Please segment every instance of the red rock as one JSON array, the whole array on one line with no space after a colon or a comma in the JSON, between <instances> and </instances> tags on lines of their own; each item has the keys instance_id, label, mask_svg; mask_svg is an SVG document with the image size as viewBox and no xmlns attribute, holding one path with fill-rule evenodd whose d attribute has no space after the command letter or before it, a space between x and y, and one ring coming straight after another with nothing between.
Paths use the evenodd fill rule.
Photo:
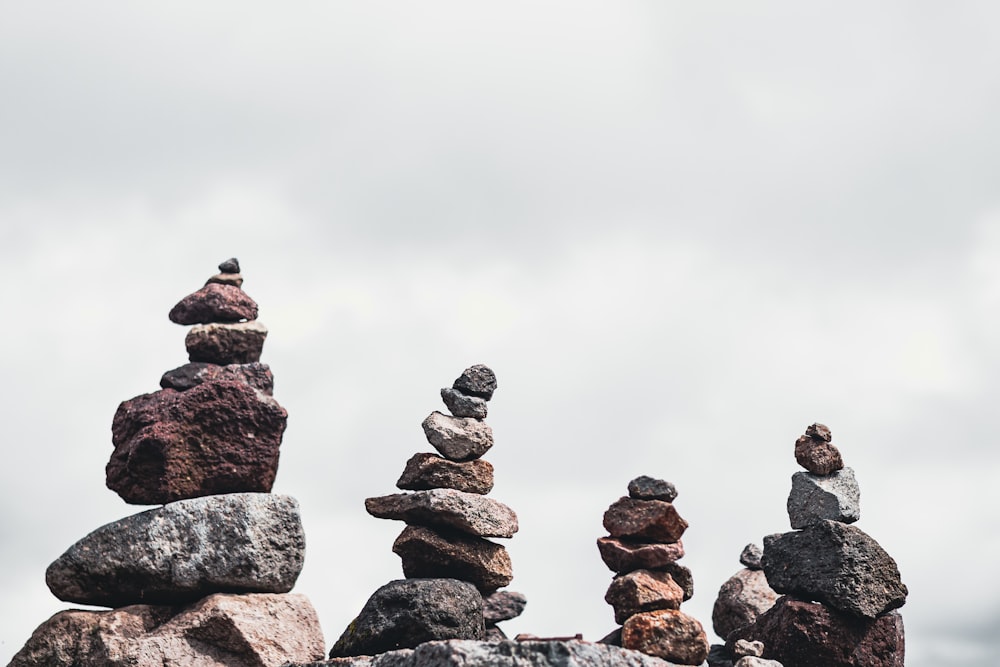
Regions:
<instances>
[{"instance_id":1,"label":"red rock","mask_svg":"<svg viewBox=\"0 0 1000 667\"><path fill-rule=\"evenodd\" d=\"M115 450L106 468L108 486L131 504L158 504L207 495L240 492L270 492L276 474L281 441L288 413L273 399L240 381L218 380L205 382L182 392L166 389L136 397L121 404L114 418L112 428Z\"/></svg>"},{"instance_id":2,"label":"red rock","mask_svg":"<svg viewBox=\"0 0 1000 667\"><path fill-rule=\"evenodd\" d=\"M760 570L742 569L725 582L720 589L712 613L713 629L718 636L724 639L733 631L754 622L758 616L772 607L779 596L768 584L764 572Z\"/></svg>"},{"instance_id":3,"label":"red rock","mask_svg":"<svg viewBox=\"0 0 1000 667\"><path fill-rule=\"evenodd\" d=\"M201 289L185 297L172 308L168 316L172 322L183 325L217 323L229 323L256 319L258 314L258 305L236 285L210 282Z\"/></svg>"},{"instance_id":4,"label":"red rock","mask_svg":"<svg viewBox=\"0 0 1000 667\"><path fill-rule=\"evenodd\" d=\"M488 494L493 487L494 477L492 464L482 458L464 462L455 462L430 453L418 453L409 459L403 472L396 484L397 488L408 490L423 490L435 488L449 488L482 495Z\"/></svg>"},{"instance_id":5,"label":"red rock","mask_svg":"<svg viewBox=\"0 0 1000 667\"><path fill-rule=\"evenodd\" d=\"M688 526L687 522L681 518L672 504L664 501L635 499L627 497L623 497L609 507L604 515L603 522L604 526L613 537L652 542L670 543L678 541Z\"/></svg>"},{"instance_id":6,"label":"red rock","mask_svg":"<svg viewBox=\"0 0 1000 667\"><path fill-rule=\"evenodd\" d=\"M810 472L816 475L827 475L845 467L839 450L831 442L832 437L828 428L821 424L814 424L807 428L805 435L799 437L796 442L794 452L796 461Z\"/></svg>"},{"instance_id":7,"label":"red rock","mask_svg":"<svg viewBox=\"0 0 1000 667\"><path fill-rule=\"evenodd\" d=\"M622 631L622 647L635 650L676 663L684 665L700 665L706 660L709 650L709 644L703 628L697 620L677 610L663 610L637 614L629 619L624 625Z\"/></svg>"},{"instance_id":8,"label":"red rock","mask_svg":"<svg viewBox=\"0 0 1000 667\"><path fill-rule=\"evenodd\" d=\"M684 549L681 540L670 543L653 543L631 542L611 537L598 538L597 543L602 559L609 568L616 573L629 572L640 569L659 569L684 557Z\"/></svg>"},{"instance_id":9,"label":"red rock","mask_svg":"<svg viewBox=\"0 0 1000 667\"><path fill-rule=\"evenodd\" d=\"M667 573L644 570L637 570L614 578L606 593L605 599L614 609L616 623L623 624L632 616L638 613L666 609L679 609L684 591Z\"/></svg>"},{"instance_id":10,"label":"red rock","mask_svg":"<svg viewBox=\"0 0 1000 667\"><path fill-rule=\"evenodd\" d=\"M253 321L233 324L210 324L193 326L186 337L185 342L190 362L205 362L222 365L251 363L259 361L267 334L267 328L259 322Z\"/></svg>"},{"instance_id":11,"label":"red rock","mask_svg":"<svg viewBox=\"0 0 1000 667\"><path fill-rule=\"evenodd\" d=\"M454 578L472 583L484 595L488 595L509 584L513 577L511 559L503 546L482 538L469 536L459 532L418 526L407 526L395 541L391 550L401 557L404 574L407 578Z\"/></svg>"}]
</instances>

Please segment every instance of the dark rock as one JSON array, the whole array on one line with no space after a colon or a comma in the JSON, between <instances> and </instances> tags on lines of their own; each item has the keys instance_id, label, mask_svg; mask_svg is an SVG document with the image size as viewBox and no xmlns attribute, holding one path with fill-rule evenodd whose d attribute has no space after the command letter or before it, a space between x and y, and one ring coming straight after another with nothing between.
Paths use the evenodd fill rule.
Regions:
<instances>
[{"instance_id":1,"label":"dark rock","mask_svg":"<svg viewBox=\"0 0 1000 667\"><path fill-rule=\"evenodd\" d=\"M640 569L658 569L676 561L684 556L684 549L681 540L670 543L651 543L631 542L611 537L598 538L597 543L602 559L609 568L616 573L629 572Z\"/></svg>"},{"instance_id":2,"label":"dark rock","mask_svg":"<svg viewBox=\"0 0 1000 667\"><path fill-rule=\"evenodd\" d=\"M844 464L839 450L830 440L829 430L821 430L822 425L815 424L807 429L807 433L797 439L794 450L796 461L810 472L817 475L827 475L842 468Z\"/></svg>"},{"instance_id":3,"label":"dark rock","mask_svg":"<svg viewBox=\"0 0 1000 667\"><path fill-rule=\"evenodd\" d=\"M749 543L742 551L739 559L741 564L749 569L756 570L760 570L763 551L761 547L754 543Z\"/></svg>"},{"instance_id":4,"label":"dark rock","mask_svg":"<svg viewBox=\"0 0 1000 667\"><path fill-rule=\"evenodd\" d=\"M661 500L667 502L672 502L677 496L677 491L673 484L667 481L653 478L648 476L640 476L630 481L628 485L629 496L634 499Z\"/></svg>"},{"instance_id":5,"label":"dark rock","mask_svg":"<svg viewBox=\"0 0 1000 667\"><path fill-rule=\"evenodd\" d=\"M459 417L481 419L486 419L488 412L488 405L486 400L482 398L465 394L453 388L442 388L440 394L445 404L454 417Z\"/></svg>"},{"instance_id":6,"label":"dark rock","mask_svg":"<svg viewBox=\"0 0 1000 667\"><path fill-rule=\"evenodd\" d=\"M518 617L525 610L527 599L523 594L512 591L498 591L484 598L484 620L489 625Z\"/></svg>"},{"instance_id":7,"label":"dark rock","mask_svg":"<svg viewBox=\"0 0 1000 667\"><path fill-rule=\"evenodd\" d=\"M427 490L435 488L449 488L481 495L487 494L492 490L494 481L493 466L487 461L481 458L465 462L455 462L430 453L418 453L409 459L403 472L396 484L398 488L406 490Z\"/></svg>"},{"instance_id":8,"label":"dark rock","mask_svg":"<svg viewBox=\"0 0 1000 667\"><path fill-rule=\"evenodd\" d=\"M901 581L896 563L875 540L856 527L832 521L822 521L800 531L766 536L764 542L763 568L770 586L779 593L791 594L803 599L819 601L845 612L871 618L902 606L906 600L907 588Z\"/></svg>"},{"instance_id":9,"label":"dark rock","mask_svg":"<svg viewBox=\"0 0 1000 667\"><path fill-rule=\"evenodd\" d=\"M800 529L822 520L831 520L850 524L860 519L860 491L852 469L845 467L828 475L820 476L804 472L796 472L792 477L792 488L787 501L787 509L792 529Z\"/></svg>"},{"instance_id":10,"label":"dark rock","mask_svg":"<svg viewBox=\"0 0 1000 667\"><path fill-rule=\"evenodd\" d=\"M237 274L241 272L239 263L237 258L233 257L224 261L218 265L218 268L221 273L228 274Z\"/></svg>"},{"instance_id":11,"label":"dark rock","mask_svg":"<svg viewBox=\"0 0 1000 667\"><path fill-rule=\"evenodd\" d=\"M471 583L450 579L408 579L393 581L379 588L368 600L359 614L336 642L330 652L330 658L346 656L371 655L402 648L412 648L429 641L447 639L481 639L484 634L483 605L481 595Z\"/></svg>"},{"instance_id":12,"label":"dark rock","mask_svg":"<svg viewBox=\"0 0 1000 667\"><path fill-rule=\"evenodd\" d=\"M517 516L508 506L484 496L450 489L432 489L430 490L368 498L365 502L367 512L378 518L401 520L411 524L435 527L453 528L466 533L483 537L511 537L518 529Z\"/></svg>"},{"instance_id":13,"label":"dark rock","mask_svg":"<svg viewBox=\"0 0 1000 667\"><path fill-rule=\"evenodd\" d=\"M618 627L600 639L599 639L597 643L613 646L621 647L621 638L622 628Z\"/></svg>"},{"instance_id":14,"label":"dark rock","mask_svg":"<svg viewBox=\"0 0 1000 667\"><path fill-rule=\"evenodd\" d=\"M638 570L615 577L605 594L605 601L614 607L615 623L623 624L632 616L638 613L666 609L679 609L684 592L668 573L645 570Z\"/></svg>"},{"instance_id":15,"label":"dark rock","mask_svg":"<svg viewBox=\"0 0 1000 667\"><path fill-rule=\"evenodd\" d=\"M210 277L206 282L206 285L212 283L231 285L237 287L241 287L244 281L243 277L238 273L220 273Z\"/></svg>"},{"instance_id":16,"label":"dark rock","mask_svg":"<svg viewBox=\"0 0 1000 667\"><path fill-rule=\"evenodd\" d=\"M121 404L113 420L112 430L115 449L106 468L108 486L131 504L160 504L193 497L236 492L270 492L276 474L282 435L286 425L287 413L276 401L242 382L219 380L205 382L182 392L167 389L139 396Z\"/></svg>"},{"instance_id":17,"label":"dark rock","mask_svg":"<svg viewBox=\"0 0 1000 667\"><path fill-rule=\"evenodd\" d=\"M464 461L479 458L494 445L492 430L485 422L472 418L454 417L435 411L424 420L422 427L429 443L447 459L455 461Z\"/></svg>"},{"instance_id":18,"label":"dark rock","mask_svg":"<svg viewBox=\"0 0 1000 667\"><path fill-rule=\"evenodd\" d=\"M513 577L511 559L503 546L478 537L472 537L456 531L443 529L432 529L421 526L407 526L393 544L392 551L401 557L404 575L408 578L451 578L471 582L485 596L510 583Z\"/></svg>"},{"instance_id":19,"label":"dark rock","mask_svg":"<svg viewBox=\"0 0 1000 667\"><path fill-rule=\"evenodd\" d=\"M714 632L721 638L727 638L731 632L755 621L758 616L772 607L778 596L768 584L764 573L760 570L742 569L724 583L720 589L713 608L712 619Z\"/></svg>"},{"instance_id":20,"label":"dark rock","mask_svg":"<svg viewBox=\"0 0 1000 667\"><path fill-rule=\"evenodd\" d=\"M259 361L267 334L267 328L259 322L252 321L233 324L206 324L192 327L185 339L186 348L191 362L205 362L222 365L251 363Z\"/></svg>"},{"instance_id":21,"label":"dark rock","mask_svg":"<svg viewBox=\"0 0 1000 667\"><path fill-rule=\"evenodd\" d=\"M465 394L482 398L489 401L497 387L497 381L494 372L487 366L479 364L468 368L454 381L453 388Z\"/></svg>"},{"instance_id":22,"label":"dark rock","mask_svg":"<svg viewBox=\"0 0 1000 667\"><path fill-rule=\"evenodd\" d=\"M46 582L53 594L61 600L93 605L118 606L143 603L172 604L188 602L215 593L284 593L292 589L304 562L305 541L297 501L289 496L266 494L228 494L174 502L100 527L73 545L46 569Z\"/></svg>"},{"instance_id":23,"label":"dark rock","mask_svg":"<svg viewBox=\"0 0 1000 667\"><path fill-rule=\"evenodd\" d=\"M179 391L183 391L208 381L223 379L241 381L268 395L273 395L273 375L267 364L258 363L220 365L201 362L187 364L164 373L160 381L160 386L165 389L173 389Z\"/></svg>"},{"instance_id":24,"label":"dark rock","mask_svg":"<svg viewBox=\"0 0 1000 667\"><path fill-rule=\"evenodd\" d=\"M666 565L657 570L668 573L679 586L683 589L685 601L693 597L694 591L693 575L690 569L677 562L673 562Z\"/></svg>"},{"instance_id":25,"label":"dark rock","mask_svg":"<svg viewBox=\"0 0 1000 667\"><path fill-rule=\"evenodd\" d=\"M624 624L622 632L622 646L684 665L700 665L706 660L709 650L707 637L700 623L695 619L677 610L662 610L642 613L633 616Z\"/></svg>"},{"instance_id":26,"label":"dark rock","mask_svg":"<svg viewBox=\"0 0 1000 667\"><path fill-rule=\"evenodd\" d=\"M183 325L218 323L233 323L245 320L256 320L258 313L258 305L243 290L233 284L209 283L199 290L185 297L172 308L168 316L172 322Z\"/></svg>"},{"instance_id":27,"label":"dark rock","mask_svg":"<svg viewBox=\"0 0 1000 667\"><path fill-rule=\"evenodd\" d=\"M688 526L687 522L681 518L672 504L658 500L643 500L623 497L610 506L603 516L603 525L613 537L643 541L669 543L678 541Z\"/></svg>"},{"instance_id":28,"label":"dark rock","mask_svg":"<svg viewBox=\"0 0 1000 667\"><path fill-rule=\"evenodd\" d=\"M485 628L483 641L488 642L495 642L507 640L507 635L500 628L495 625L487 625Z\"/></svg>"},{"instance_id":29,"label":"dark rock","mask_svg":"<svg viewBox=\"0 0 1000 667\"><path fill-rule=\"evenodd\" d=\"M805 434L811 438L828 442L832 442L832 435L830 429L824 425L819 423L815 423L806 428Z\"/></svg>"},{"instance_id":30,"label":"dark rock","mask_svg":"<svg viewBox=\"0 0 1000 667\"><path fill-rule=\"evenodd\" d=\"M707 661L708 667L734 667L733 662L734 657L728 651L724 645L712 644L707 657Z\"/></svg>"}]
</instances>

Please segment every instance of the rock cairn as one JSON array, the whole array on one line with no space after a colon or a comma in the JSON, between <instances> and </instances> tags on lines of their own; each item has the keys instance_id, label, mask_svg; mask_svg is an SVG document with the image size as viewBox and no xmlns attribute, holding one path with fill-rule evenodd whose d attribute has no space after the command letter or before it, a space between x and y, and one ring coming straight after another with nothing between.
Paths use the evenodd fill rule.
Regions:
<instances>
[{"instance_id":1,"label":"rock cairn","mask_svg":"<svg viewBox=\"0 0 1000 667\"><path fill-rule=\"evenodd\" d=\"M512 582L512 563L504 546L485 538L510 538L519 529L516 515L509 507L485 496L493 489L493 466L481 457L493 446L493 431L485 421L488 403L497 387L494 371L481 364L466 369L450 387L441 389L440 395L451 415L435 411L421 423L426 438L439 454L418 453L409 459L396 485L404 493L368 498L365 502L367 513L379 518L405 521L406 526L393 545L393 552L400 556L405 579L393 581L377 590L331 649L330 658L376 654L400 648L411 648L429 640L504 638L496 623L518 616L526 603L523 594L497 590Z\"/></svg>"},{"instance_id":2,"label":"rock cairn","mask_svg":"<svg viewBox=\"0 0 1000 667\"><path fill-rule=\"evenodd\" d=\"M112 422L114 451L107 466L107 486L131 504L163 504L100 527L69 548L46 571L46 582L55 596L64 601L110 607L109 611L64 610L41 625L11 662L11 667L85 665L155 667L167 664L216 666L246 664L268 667L323 658L324 644L316 612L305 595L289 594L304 564L305 542L297 500L289 496L271 494L287 412L272 398L273 379L270 369L259 361L266 330L257 320L257 304L243 292L237 260L224 261L202 289L184 298L169 312L172 322L193 325L186 340L190 363L162 375L161 390L122 402Z\"/></svg>"},{"instance_id":3,"label":"rock cairn","mask_svg":"<svg viewBox=\"0 0 1000 667\"><path fill-rule=\"evenodd\" d=\"M623 626L601 641L615 644L683 665L701 665L708 655L709 645L702 625L694 618L680 611L681 603L693 596L693 577L690 570L677 562L685 554L681 536L689 525L676 511L673 502L677 495L674 484L642 475L628 483L628 495L613 503L604 515L603 524L609 535L598 539L597 543L603 561L616 574L604 598L614 609L615 621Z\"/></svg>"},{"instance_id":4,"label":"rock cairn","mask_svg":"<svg viewBox=\"0 0 1000 667\"><path fill-rule=\"evenodd\" d=\"M794 473L787 508L793 532L765 536L761 564L769 586L782 595L771 609L759 615L753 623L728 634L726 647L733 648L739 639L764 643L763 655L790 667L821 665L825 667L901 667L904 663L904 636L902 618L896 610L905 603L907 592L895 562L875 540L851 524L859 519L859 489L852 470L846 467L826 425L813 423L795 443L795 459L808 471Z\"/></svg>"},{"instance_id":5,"label":"rock cairn","mask_svg":"<svg viewBox=\"0 0 1000 667\"><path fill-rule=\"evenodd\" d=\"M777 599L777 594L768 584L761 565L762 549L756 544L750 543L741 552L739 560L744 567L727 580L720 589L713 608L713 628L716 634L724 640L734 631L754 622L758 616L772 607ZM730 655L724 645L713 645L708 659L710 667L732 667L734 656ZM759 657L760 653L755 655L744 654L748 657Z\"/></svg>"}]
</instances>

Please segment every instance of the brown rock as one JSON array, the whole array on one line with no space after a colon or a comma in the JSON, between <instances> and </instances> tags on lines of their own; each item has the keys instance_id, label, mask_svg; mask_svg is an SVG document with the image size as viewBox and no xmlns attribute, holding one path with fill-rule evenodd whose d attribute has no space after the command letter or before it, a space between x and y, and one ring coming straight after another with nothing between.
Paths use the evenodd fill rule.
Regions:
<instances>
[{"instance_id":1,"label":"brown rock","mask_svg":"<svg viewBox=\"0 0 1000 667\"><path fill-rule=\"evenodd\" d=\"M267 328L259 322L253 321L233 324L209 324L193 326L186 337L185 343L190 362L205 362L222 365L235 364L246 364L259 361L267 334Z\"/></svg>"},{"instance_id":2,"label":"brown rock","mask_svg":"<svg viewBox=\"0 0 1000 667\"><path fill-rule=\"evenodd\" d=\"M232 364L224 366L201 362L187 364L164 373L160 381L161 388L183 391L209 380L228 379L242 381L268 395L273 395L273 375L268 365L260 363Z\"/></svg>"},{"instance_id":3,"label":"brown rock","mask_svg":"<svg viewBox=\"0 0 1000 667\"><path fill-rule=\"evenodd\" d=\"M821 424L814 424L806 429L806 434L797 439L794 450L796 461L810 472L816 475L826 475L845 467L839 450L831 442L832 437L828 428Z\"/></svg>"},{"instance_id":4,"label":"brown rock","mask_svg":"<svg viewBox=\"0 0 1000 667\"><path fill-rule=\"evenodd\" d=\"M463 461L479 458L493 446L493 435L491 427L483 421L473 418L454 417L435 411L424 420L422 427L429 443L448 460Z\"/></svg>"},{"instance_id":5,"label":"brown rock","mask_svg":"<svg viewBox=\"0 0 1000 667\"><path fill-rule=\"evenodd\" d=\"M184 392L167 389L139 396L121 404L114 418L112 428L115 450L106 467L107 485L130 504L161 504L192 497L235 492L270 492L276 474L281 441L288 414L276 401L242 382L229 380L206 381Z\"/></svg>"},{"instance_id":6,"label":"brown rock","mask_svg":"<svg viewBox=\"0 0 1000 667\"><path fill-rule=\"evenodd\" d=\"M758 616L772 607L779 596L768 584L764 572L760 570L742 569L725 582L720 589L713 608L712 619L714 632L724 640L733 631L754 622Z\"/></svg>"},{"instance_id":7,"label":"brown rock","mask_svg":"<svg viewBox=\"0 0 1000 667\"><path fill-rule=\"evenodd\" d=\"M647 654L683 665L700 665L706 660L709 650L707 637L700 623L695 619L677 610L661 610L633 615L624 625L622 631L622 646L627 649L637 650Z\"/></svg>"},{"instance_id":8,"label":"brown rock","mask_svg":"<svg viewBox=\"0 0 1000 667\"><path fill-rule=\"evenodd\" d=\"M494 481L492 464L482 458L464 462L454 462L430 453L418 453L409 459L403 472L396 484L398 488L406 490L425 490L435 488L449 488L470 493L485 495L492 490Z\"/></svg>"},{"instance_id":9,"label":"brown rock","mask_svg":"<svg viewBox=\"0 0 1000 667\"><path fill-rule=\"evenodd\" d=\"M613 537L652 542L670 543L678 541L688 526L687 522L681 518L672 504L664 501L656 500L645 500L623 497L609 507L603 518L603 525Z\"/></svg>"},{"instance_id":10,"label":"brown rock","mask_svg":"<svg viewBox=\"0 0 1000 667\"><path fill-rule=\"evenodd\" d=\"M616 623L623 624L632 616L638 613L666 609L679 609L683 596L683 590L667 573L644 570L638 570L614 578L606 593L605 599L614 609Z\"/></svg>"},{"instance_id":11,"label":"brown rock","mask_svg":"<svg viewBox=\"0 0 1000 667\"><path fill-rule=\"evenodd\" d=\"M653 543L631 542L611 537L603 537L596 540L602 559L609 568L616 573L629 572L640 569L658 569L676 561L684 556L684 549L681 540L670 543Z\"/></svg>"},{"instance_id":12,"label":"brown rock","mask_svg":"<svg viewBox=\"0 0 1000 667\"><path fill-rule=\"evenodd\" d=\"M240 273L221 273L212 276L206 281L206 285L214 283L230 285L237 287L241 287L244 281Z\"/></svg>"},{"instance_id":13,"label":"brown rock","mask_svg":"<svg viewBox=\"0 0 1000 667\"><path fill-rule=\"evenodd\" d=\"M433 489L369 498L365 500L366 512L378 518L401 520L410 524L457 529L462 532L483 537L512 537L518 529L517 515L508 506L484 496L450 489Z\"/></svg>"},{"instance_id":14,"label":"brown rock","mask_svg":"<svg viewBox=\"0 0 1000 667\"><path fill-rule=\"evenodd\" d=\"M218 323L233 323L245 320L256 320L258 313L258 305L236 285L210 282L201 289L187 296L175 305L169 313L169 318L172 322L183 325Z\"/></svg>"},{"instance_id":15,"label":"brown rock","mask_svg":"<svg viewBox=\"0 0 1000 667\"><path fill-rule=\"evenodd\" d=\"M81 665L108 667L162 667L166 665L197 665L201 667L229 667L233 665L253 665L259 667L277 667L290 663L301 663L323 659L324 641L315 610L305 596L296 594L262 594L232 595L216 594L184 607L135 605L107 611L72 610L60 612L41 625L11 662L9 667L75 667Z\"/></svg>"},{"instance_id":16,"label":"brown rock","mask_svg":"<svg viewBox=\"0 0 1000 667\"><path fill-rule=\"evenodd\" d=\"M510 557L503 546L478 537L473 537L453 530L435 529L419 526L407 526L393 544L392 551L401 557L404 574L407 578L449 578L462 580L473 584L484 595L488 595L509 584L513 575Z\"/></svg>"}]
</instances>

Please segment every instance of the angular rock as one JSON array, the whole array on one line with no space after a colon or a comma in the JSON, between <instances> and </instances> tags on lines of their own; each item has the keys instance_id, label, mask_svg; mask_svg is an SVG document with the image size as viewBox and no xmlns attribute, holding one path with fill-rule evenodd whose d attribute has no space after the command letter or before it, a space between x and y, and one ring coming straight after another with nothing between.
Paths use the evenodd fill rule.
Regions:
<instances>
[{"instance_id":1,"label":"angular rock","mask_svg":"<svg viewBox=\"0 0 1000 667\"><path fill-rule=\"evenodd\" d=\"M677 491L674 485L667 481L654 478L647 476L640 476L630 481L628 485L629 497L636 499L657 500L661 500L667 502L672 502L677 496Z\"/></svg>"},{"instance_id":2,"label":"angular rock","mask_svg":"<svg viewBox=\"0 0 1000 667\"><path fill-rule=\"evenodd\" d=\"M161 388L184 391L207 381L224 379L241 381L261 391L269 396L273 394L273 375L267 364L257 363L221 365L199 362L189 363L164 373L160 381Z\"/></svg>"},{"instance_id":3,"label":"angular rock","mask_svg":"<svg viewBox=\"0 0 1000 667\"><path fill-rule=\"evenodd\" d=\"M184 607L136 605L105 611L68 610L58 613L40 626L12 661L9 667L73 667L82 666L121 667L162 667L166 665L197 665L201 667L231 667L235 665L270 667L321 659L326 648L315 610L305 596L296 594L260 594L230 595L216 594Z\"/></svg>"},{"instance_id":4,"label":"angular rock","mask_svg":"<svg viewBox=\"0 0 1000 667\"><path fill-rule=\"evenodd\" d=\"M734 667L783 667L782 663L776 661L754 656L747 656L739 659L734 665Z\"/></svg>"},{"instance_id":5,"label":"angular rock","mask_svg":"<svg viewBox=\"0 0 1000 667\"><path fill-rule=\"evenodd\" d=\"M493 466L482 458L464 462L454 462L431 453L418 453L409 459L403 472L396 484L397 488L408 490L427 490L435 488L449 488L481 495L487 494L492 490L494 481Z\"/></svg>"},{"instance_id":6,"label":"angular rock","mask_svg":"<svg viewBox=\"0 0 1000 667\"><path fill-rule=\"evenodd\" d=\"M489 401L497 387L496 377L493 371L485 365L478 364L468 368L454 381L453 388L465 394L482 398Z\"/></svg>"},{"instance_id":7,"label":"angular rock","mask_svg":"<svg viewBox=\"0 0 1000 667\"><path fill-rule=\"evenodd\" d=\"M228 274L236 274L240 273L240 266L237 258L233 257L226 260L219 264L218 268L221 273Z\"/></svg>"},{"instance_id":8,"label":"angular rock","mask_svg":"<svg viewBox=\"0 0 1000 667\"><path fill-rule=\"evenodd\" d=\"M466 533L483 537L511 537L518 529L517 517L513 510L499 502L483 496L450 489L433 489L369 498L364 501L368 513L378 518L401 520L409 524L436 527L453 528Z\"/></svg>"},{"instance_id":9,"label":"angular rock","mask_svg":"<svg viewBox=\"0 0 1000 667\"><path fill-rule=\"evenodd\" d=\"M498 591L484 598L484 619L487 625L491 625L518 617L525 609L527 600L523 594L512 591Z\"/></svg>"},{"instance_id":10,"label":"angular rock","mask_svg":"<svg viewBox=\"0 0 1000 667\"><path fill-rule=\"evenodd\" d=\"M741 564L749 569L756 570L760 570L763 551L761 547L754 543L749 543L742 551L739 559Z\"/></svg>"},{"instance_id":11,"label":"angular rock","mask_svg":"<svg viewBox=\"0 0 1000 667\"><path fill-rule=\"evenodd\" d=\"M871 619L903 605L908 592L901 580L896 563L875 540L856 527L832 521L821 521L800 531L765 536L762 564L769 584L776 592L791 594L800 598L822 602L839 610Z\"/></svg>"},{"instance_id":12,"label":"angular rock","mask_svg":"<svg viewBox=\"0 0 1000 667\"><path fill-rule=\"evenodd\" d=\"M470 582L485 596L509 584L513 577L511 559L503 546L478 537L472 537L453 530L433 529L421 526L407 526L393 544L392 551L401 557L404 575L409 579L418 578L452 578Z\"/></svg>"},{"instance_id":13,"label":"angular rock","mask_svg":"<svg viewBox=\"0 0 1000 667\"><path fill-rule=\"evenodd\" d=\"M392 581L378 589L369 599L358 616L351 623L331 649L330 658L375 654L402 648L412 648L429 641L447 639L481 639L484 634L483 605L481 595L471 583L451 579L409 579Z\"/></svg>"},{"instance_id":14,"label":"angular rock","mask_svg":"<svg viewBox=\"0 0 1000 667\"><path fill-rule=\"evenodd\" d=\"M724 645L712 644L707 657L707 663L708 667L734 667L733 657L728 651Z\"/></svg>"},{"instance_id":15,"label":"angular rock","mask_svg":"<svg viewBox=\"0 0 1000 667\"><path fill-rule=\"evenodd\" d=\"M673 562L666 565L657 570L668 573L677 584L683 589L685 601L693 597L694 590L693 575L690 569L677 562Z\"/></svg>"},{"instance_id":16,"label":"angular rock","mask_svg":"<svg viewBox=\"0 0 1000 667\"><path fill-rule=\"evenodd\" d=\"M806 428L805 435L815 439L830 442L832 441L832 433L828 427L819 423L815 423Z\"/></svg>"},{"instance_id":17,"label":"angular rock","mask_svg":"<svg viewBox=\"0 0 1000 667\"><path fill-rule=\"evenodd\" d=\"M611 570L617 573L629 572L641 569L658 569L676 561L684 556L684 549L681 541L666 543L652 543L632 542L611 537L603 537L596 540L603 561Z\"/></svg>"},{"instance_id":18,"label":"angular rock","mask_svg":"<svg viewBox=\"0 0 1000 667\"><path fill-rule=\"evenodd\" d=\"M185 297L173 307L169 313L169 318L172 322L183 325L218 323L233 323L245 320L256 320L258 313L258 305L241 289L236 285L210 282L199 290Z\"/></svg>"},{"instance_id":19,"label":"angular rock","mask_svg":"<svg viewBox=\"0 0 1000 667\"><path fill-rule=\"evenodd\" d=\"M220 284L231 285L237 287L241 287L244 281L243 277L238 273L220 273L210 277L206 282L206 284L216 283Z\"/></svg>"},{"instance_id":20,"label":"angular rock","mask_svg":"<svg viewBox=\"0 0 1000 667\"><path fill-rule=\"evenodd\" d=\"M453 416L466 418L485 419L488 413L488 409L486 400L482 398L465 394L453 388L441 388L440 393L443 401Z\"/></svg>"},{"instance_id":21,"label":"angular rock","mask_svg":"<svg viewBox=\"0 0 1000 667\"><path fill-rule=\"evenodd\" d=\"M764 646L762 642L758 641L752 641L740 639L734 642L733 649L734 656L740 658L749 656L756 657L761 657L763 654Z\"/></svg>"},{"instance_id":22,"label":"angular rock","mask_svg":"<svg viewBox=\"0 0 1000 667\"><path fill-rule=\"evenodd\" d=\"M452 417L435 411L424 420L422 427L429 443L446 458L453 461L465 461L479 458L493 446L493 436L491 427L484 422L473 418Z\"/></svg>"},{"instance_id":23,"label":"angular rock","mask_svg":"<svg viewBox=\"0 0 1000 667\"><path fill-rule=\"evenodd\" d=\"M606 593L605 601L614 607L615 623L623 624L632 616L638 613L666 609L679 609L685 591L667 573L644 570L637 570L614 578Z\"/></svg>"},{"instance_id":24,"label":"angular rock","mask_svg":"<svg viewBox=\"0 0 1000 667\"><path fill-rule=\"evenodd\" d=\"M754 622L758 616L772 607L779 596L769 585L763 571L759 570L744 569L739 571L722 585L714 604L712 616L713 628L716 634L724 639L735 630Z\"/></svg>"},{"instance_id":25,"label":"angular rock","mask_svg":"<svg viewBox=\"0 0 1000 667\"><path fill-rule=\"evenodd\" d=\"M852 469L846 467L824 476L819 476L804 472L795 472L792 477L792 488L787 501L787 509L792 529L800 529L822 520L830 520L850 524L860 519L860 491Z\"/></svg>"},{"instance_id":26,"label":"angular rock","mask_svg":"<svg viewBox=\"0 0 1000 667\"><path fill-rule=\"evenodd\" d=\"M645 500L623 497L610 506L603 516L603 525L612 537L623 538L639 541L669 543L678 541L688 526L687 522L681 518L672 504L658 500Z\"/></svg>"},{"instance_id":27,"label":"angular rock","mask_svg":"<svg viewBox=\"0 0 1000 667\"><path fill-rule=\"evenodd\" d=\"M700 623L695 619L677 610L661 610L642 613L633 616L624 624L622 632L622 643L625 648L635 650L684 665L700 665L706 660L709 650L707 637Z\"/></svg>"},{"instance_id":28,"label":"angular rock","mask_svg":"<svg viewBox=\"0 0 1000 667\"><path fill-rule=\"evenodd\" d=\"M764 657L792 667L904 667L905 642L902 618L897 612L891 612L875 619L866 619L839 612L820 604L802 601L782 596L772 609L760 616L755 624L740 629L729 640L733 643L739 639L752 639L764 642Z\"/></svg>"},{"instance_id":29,"label":"angular rock","mask_svg":"<svg viewBox=\"0 0 1000 667\"><path fill-rule=\"evenodd\" d=\"M796 442L794 450L796 461L810 472L817 475L827 475L842 468L844 464L839 450L827 438L820 435L809 435L807 429L807 434L799 437ZM825 435L829 435L828 430Z\"/></svg>"},{"instance_id":30,"label":"angular rock","mask_svg":"<svg viewBox=\"0 0 1000 667\"><path fill-rule=\"evenodd\" d=\"M193 326L186 337L185 343L190 362L205 362L222 365L235 364L247 364L259 361L267 334L267 328L257 320L232 324L221 324L215 323Z\"/></svg>"},{"instance_id":31,"label":"angular rock","mask_svg":"<svg viewBox=\"0 0 1000 667\"><path fill-rule=\"evenodd\" d=\"M237 492L270 492L277 470L280 445L288 413L273 399L241 381L208 380L183 392L166 389L134 398L121 404L114 417L112 428L114 451L106 467L107 485L130 504L161 504L192 497Z\"/></svg>"}]
</instances>

